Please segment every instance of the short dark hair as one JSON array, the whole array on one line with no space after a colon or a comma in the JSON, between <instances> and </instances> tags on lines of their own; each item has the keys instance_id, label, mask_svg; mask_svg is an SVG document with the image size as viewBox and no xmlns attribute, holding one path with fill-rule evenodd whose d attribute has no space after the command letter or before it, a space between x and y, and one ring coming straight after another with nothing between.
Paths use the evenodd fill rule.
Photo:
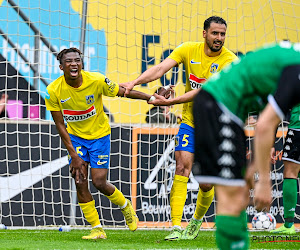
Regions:
<instances>
[{"instance_id":1,"label":"short dark hair","mask_svg":"<svg viewBox=\"0 0 300 250\"><path fill-rule=\"evenodd\" d=\"M62 64L62 60L63 56L64 55L70 52L75 52L79 53L80 57L82 56L82 52L78 49L74 47L70 47L72 48L64 49L58 53L60 54L57 55L57 59L60 63L61 64Z\"/></svg>"},{"instance_id":2,"label":"short dark hair","mask_svg":"<svg viewBox=\"0 0 300 250\"><path fill-rule=\"evenodd\" d=\"M212 16L208 18L204 21L204 30L206 30L206 31L210 28L210 24L213 23L224 24L227 28L227 24L226 21L222 18L218 16Z\"/></svg>"}]
</instances>

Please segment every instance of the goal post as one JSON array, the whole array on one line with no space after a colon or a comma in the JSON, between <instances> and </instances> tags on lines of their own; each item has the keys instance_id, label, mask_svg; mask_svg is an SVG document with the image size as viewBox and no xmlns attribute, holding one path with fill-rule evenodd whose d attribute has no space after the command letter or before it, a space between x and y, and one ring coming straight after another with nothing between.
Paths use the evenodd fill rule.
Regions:
<instances>
[{"instance_id":1,"label":"goal post","mask_svg":"<svg viewBox=\"0 0 300 250\"><path fill-rule=\"evenodd\" d=\"M46 86L62 74L56 56L59 51L65 48L74 47L84 49L84 69L88 71L99 72L118 83L133 80L146 70L162 61L180 44L187 41L202 41L203 21L210 16L217 15L224 18L228 25L225 46L238 55L246 54L267 43L288 39L292 42L300 42L300 4L298 0L146 0L142 1L126 0L121 1L85 0L38 0L34 1L0 0L0 97L4 94L8 96L4 117L0 117L0 222L10 227L38 227L66 225L88 226L78 205L72 179L69 172L67 152L57 132L50 113L45 109ZM108 179L116 186L132 201L140 220L140 226L147 228L169 228L171 225L169 197L175 170L174 141L179 125L173 122L162 124L146 124L146 114L151 107L145 102L123 98L112 98L103 96L103 103L111 123L111 159ZM281 158L282 146L286 129L286 123L278 135L275 146L278 161L269 175L273 182L272 192L273 200L272 211L279 223L283 220L282 194L283 168ZM120 210L94 188L91 182L90 186L101 221L105 227L116 228L125 228L125 222ZM150 94L154 93L158 87L170 84L175 85L176 95L183 95L185 87L185 76L183 66L173 69L156 81L135 87L135 89ZM184 227L194 213L198 185L191 175L188 185L188 193L182 221ZM211 228L216 213L215 200L204 218L203 228ZM247 126L249 150L247 155L250 159L254 128ZM177 105L168 110L179 117L182 112L182 105ZM252 205L246 209L250 220L255 212ZM300 207L296 206L296 222L299 223Z\"/></svg>"}]
</instances>

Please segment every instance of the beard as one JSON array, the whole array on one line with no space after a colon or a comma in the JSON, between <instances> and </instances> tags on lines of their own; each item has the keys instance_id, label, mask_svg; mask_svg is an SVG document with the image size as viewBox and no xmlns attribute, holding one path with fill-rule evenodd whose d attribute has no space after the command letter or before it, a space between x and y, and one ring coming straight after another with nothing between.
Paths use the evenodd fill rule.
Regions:
<instances>
[{"instance_id":1,"label":"beard","mask_svg":"<svg viewBox=\"0 0 300 250\"><path fill-rule=\"evenodd\" d=\"M211 51L213 52L217 52L221 50L223 46L224 43L221 43L219 48L214 48L214 43L210 43L209 41L206 41L206 43Z\"/></svg>"}]
</instances>

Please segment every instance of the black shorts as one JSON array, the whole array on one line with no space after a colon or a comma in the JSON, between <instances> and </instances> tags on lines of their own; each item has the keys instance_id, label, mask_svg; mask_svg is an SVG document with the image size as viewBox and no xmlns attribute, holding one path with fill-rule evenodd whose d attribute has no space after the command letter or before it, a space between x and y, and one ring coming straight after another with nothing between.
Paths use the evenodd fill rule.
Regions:
<instances>
[{"instance_id":1,"label":"black shorts","mask_svg":"<svg viewBox=\"0 0 300 250\"><path fill-rule=\"evenodd\" d=\"M213 97L208 92L201 90L194 100L193 110L195 129L195 148L193 172L196 179L200 183L207 183L231 186L245 186L244 176L246 168L246 138L243 128L231 119L233 114L223 108L221 109L219 105Z\"/></svg>"},{"instance_id":2,"label":"black shorts","mask_svg":"<svg viewBox=\"0 0 300 250\"><path fill-rule=\"evenodd\" d=\"M282 160L290 161L295 163L300 164L300 130L288 129L288 131L285 139L285 143L283 147L283 151Z\"/></svg>"}]
</instances>

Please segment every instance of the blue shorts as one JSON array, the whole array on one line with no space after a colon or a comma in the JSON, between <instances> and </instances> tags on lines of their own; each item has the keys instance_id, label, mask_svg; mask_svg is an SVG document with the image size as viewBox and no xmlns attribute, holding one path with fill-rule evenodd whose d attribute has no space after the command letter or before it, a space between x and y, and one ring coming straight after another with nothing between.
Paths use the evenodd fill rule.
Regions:
<instances>
[{"instance_id":1,"label":"blue shorts","mask_svg":"<svg viewBox=\"0 0 300 250\"><path fill-rule=\"evenodd\" d=\"M175 151L187 151L191 153L194 153L194 128L186 124L182 123L180 126L178 133L175 139Z\"/></svg>"},{"instance_id":2,"label":"blue shorts","mask_svg":"<svg viewBox=\"0 0 300 250\"><path fill-rule=\"evenodd\" d=\"M101 138L97 139L91 140L84 139L70 134L70 137L74 148L79 156L85 161L90 163L91 168L103 168L107 169L109 168L110 156L110 134ZM71 164L71 158L69 158L69 164Z\"/></svg>"}]
</instances>

